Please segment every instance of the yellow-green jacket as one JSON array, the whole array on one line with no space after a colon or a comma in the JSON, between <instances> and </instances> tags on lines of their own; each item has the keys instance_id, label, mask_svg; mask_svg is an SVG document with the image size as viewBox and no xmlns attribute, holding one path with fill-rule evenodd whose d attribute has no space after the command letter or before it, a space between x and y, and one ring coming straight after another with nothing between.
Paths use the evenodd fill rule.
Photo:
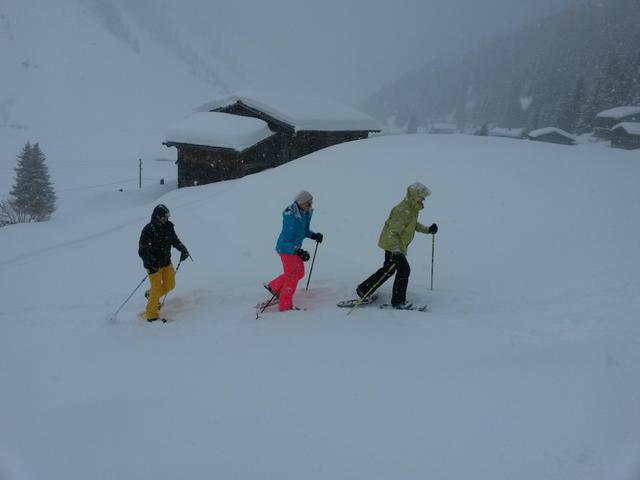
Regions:
<instances>
[{"instance_id":1,"label":"yellow-green jacket","mask_svg":"<svg viewBox=\"0 0 640 480\"><path fill-rule=\"evenodd\" d=\"M403 201L402 201L392 209L380 235L378 246L383 249L391 252L398 251L406 255L408 247L414 237L415 231L423 233L428 233L428 227L422 224L417 221L419 211L424 208L420 201L424 199L423 193L412 185L407 188L407 192Z\"/></svg>"}]
</instances>

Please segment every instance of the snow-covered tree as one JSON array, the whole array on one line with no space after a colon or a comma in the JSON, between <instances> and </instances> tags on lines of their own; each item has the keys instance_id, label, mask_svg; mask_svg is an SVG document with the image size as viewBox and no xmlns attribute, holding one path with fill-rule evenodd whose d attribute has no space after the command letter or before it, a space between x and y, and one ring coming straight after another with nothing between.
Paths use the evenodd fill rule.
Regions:
<instances>
[{"instance_id":1,"label":"snow-covered tree","mask_svg":"<svg viewBox=\"0 0 640 480\"><path fill-rule=\"evenodd\" d=\"M585 86L583 77L579 75L572 93L565 98L561 105L556 124L560 128L571 133L575 133L580 118L580 114L585 102L586 96Z\"/></svg>"},{"instance_id":2,"label":"snow-covered tree","mask_svg":"<svg viewBox=\"0 0 640 480\"><path fill-rule=\"evenodd\" d=\"M2 200L0 203L0 227L12 224L25 223L29 221L28 216L22 212L17 211L10 201Z\"/></svg>"},{"instance_id":3,"label":"snow-covered tree","mask_svg":"<svg viewBox=\"0 0 640 480\"><path fill-rule=\"evenodd\" d=\"M28 221L41 221L48 220L55 209L56 196L50 178L45 156L41 150L38 143L32 145L28 142L23 148L21 154L17 156L18 162L16 169L16 179L10 194L12 198L9 202L15 211Z\"/></svg>"},{"instance_id":4,"label":"snow-covered tree","mask_svg":"<svg viewBox=\"0 0 640 480\"><path fill-rule=\"evenodd\" d=\"M581 116L578 129L582 132L588 131L594 119L598 113L604 110L619 106L624 105L624 99L628 92L623 92L622 82L623 74L618 55L614 52L609 52L606 57L594 88L590 93L587 101Z\"/></svg>"},{"instance_id":5,"label":"snow-covered tree","mask_svg":"<svg viewBox=\"0 0 640 480\"><path fill-rule=\"evenodd\" d=\"M636 105L640 104L640 53L636 53L635 57L632 57L631 64L628 71L628 76L630 79L630 89L627 104L632 105Z\"/></svg>"},{"instance_id":6,"label":"snow-covered tree","mask_svg":"<svg viewBox=\"0 0 640 480\"><path fill-rule=\"evenodd\" d=\"M417 132L417 123L416 116L412 115L409 120L407 127L407 134L416 134Z\"/></svg>"},{"instance_id":7,"label":"snow-covered tree","mask_svg":"<svg viewBox=\"0 0 640 480\"><path fill-rule=\"evenodd\" d=\"M513 128L520 128L526 126L526 114L522 107L521 100L521 91L520 82L514 79L511 85L509 92L504 101L504 108L502 118L502 126Z\"/></svg>"}]
</instances>

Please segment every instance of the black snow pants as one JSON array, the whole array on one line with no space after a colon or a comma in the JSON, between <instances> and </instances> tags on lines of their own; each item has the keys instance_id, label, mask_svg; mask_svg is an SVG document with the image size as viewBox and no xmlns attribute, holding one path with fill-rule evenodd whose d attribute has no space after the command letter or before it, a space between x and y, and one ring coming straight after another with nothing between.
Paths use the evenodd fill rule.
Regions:
<instances>
[{"instance_id":1,"label":"black snow pants","mask_svg":"<svg viewBox=\"0 0 640 480\"><path fill-rule=\"evenodd\" d=\"M375 272L368 278L358 285L357 289L358 295L363 296L368 293L370 295L382 285L386 281L395 274L395 277L392 292L392 298L391 302L394 306L402 303L406 301L406 293L410 271L410 266L405 256L401 254L395 254L395 264L392 258L392 252L385 251L384 263L382 267Z\"/></svg>"}]
</instances>

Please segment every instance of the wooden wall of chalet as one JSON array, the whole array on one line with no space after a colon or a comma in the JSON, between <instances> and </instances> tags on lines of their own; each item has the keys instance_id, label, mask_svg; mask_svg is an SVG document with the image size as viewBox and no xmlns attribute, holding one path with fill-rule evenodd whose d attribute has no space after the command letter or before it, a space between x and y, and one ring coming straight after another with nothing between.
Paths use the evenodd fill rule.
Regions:
<instances>
[{"instance_id":1,"label":"wooden wall of chalet","mask_svg":"<svg viewBox=\"0 0 640 480\"><path fill-rule=\"evenodd\" d=\"M242 153L241 157L243 162L243 175L247 175L259 172L266 169L275 167L287 162L290 158L290 152L287 143L282 141L282 134L274 134L274 135L256 145Z\"/></svg>"},{"instance_id":2,"label":"wooden wall of chalet","mask_svg":"<svg viewBox=\"0 0 640 480\"><path fill-rule=\"evenodd\" d=\"M335 132L317 131L302 131L296 133L292 140L291 155L291 159L297 158L327 147L349 141L364 139L368 137L368 132L352 131Z\"/></svg>"},{"instance_id":3,"label":"wooden wall of chalet","mask_svg":"<svg viewBox=\"0 0 640 480\"><path fill-rule=\"evenodd\" d=\"M236 103L217 109L214 111L230 114L260 119L266 122L271 130L275 132L288 132L292 134L294 130L293 127L270 116L260 111L252 109L241 102L236 102Z\"/></svg>"},{"instance_id":4,"label":"wooden wall of chalet","mask_svg":"<svg viewBox=\"0 0 640 480\"><path fill-rule=\"evenodd\" d=\"M621 128L617 128L611 132L611 146L617 148L630 149L636 149L640 148L640 135L634 135L630 134Z\"/></svg>"},{"instance_id":5,"label":"wooden wall of chalet","mask_svg":"<svg viewBox=\"0 0 640 480\"><path fill-rule=\"evenodd\" d=\"M224 150L192 145L181 144L177 145L178 155L177 166L178 164L178 188L211 183L223 180L238 178L243 176L243 164L239 154L231 150Z\"/></svg>"},{"instance_id":6,"label":"wooden wall of chalet","mask_svg":"<svg viewBox=\"0 0 640 480\"><path fill-rule=\"evenodd\" d=\"M283 152L282 146L276 134L241 153L231 150L212 147L182 144L171 144L178 149L178 188L211 183L238 178L286 163L289 159L288 152Z\"/></svg>"}]
</instances>

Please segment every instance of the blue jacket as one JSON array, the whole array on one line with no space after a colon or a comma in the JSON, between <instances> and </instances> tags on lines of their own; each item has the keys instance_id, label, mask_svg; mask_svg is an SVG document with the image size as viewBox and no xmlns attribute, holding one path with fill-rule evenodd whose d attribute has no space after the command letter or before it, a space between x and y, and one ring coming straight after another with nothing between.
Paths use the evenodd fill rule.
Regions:
<instances>
[{"instance_id":1,"label":"blue jacket","mask_svg":"<svg viewBox=\"0 0 640 480\"><path fill-rule=\"evenodd\" d=\"M299 207L295 201L285 209L282 215L283 219L282 229L277 241L276 248L277 252L283 254L293 254L296 249L301 247L304 239L309 238L314 233L309 228L313 210L306 212Z\"/></svg>"}]
</instances>

